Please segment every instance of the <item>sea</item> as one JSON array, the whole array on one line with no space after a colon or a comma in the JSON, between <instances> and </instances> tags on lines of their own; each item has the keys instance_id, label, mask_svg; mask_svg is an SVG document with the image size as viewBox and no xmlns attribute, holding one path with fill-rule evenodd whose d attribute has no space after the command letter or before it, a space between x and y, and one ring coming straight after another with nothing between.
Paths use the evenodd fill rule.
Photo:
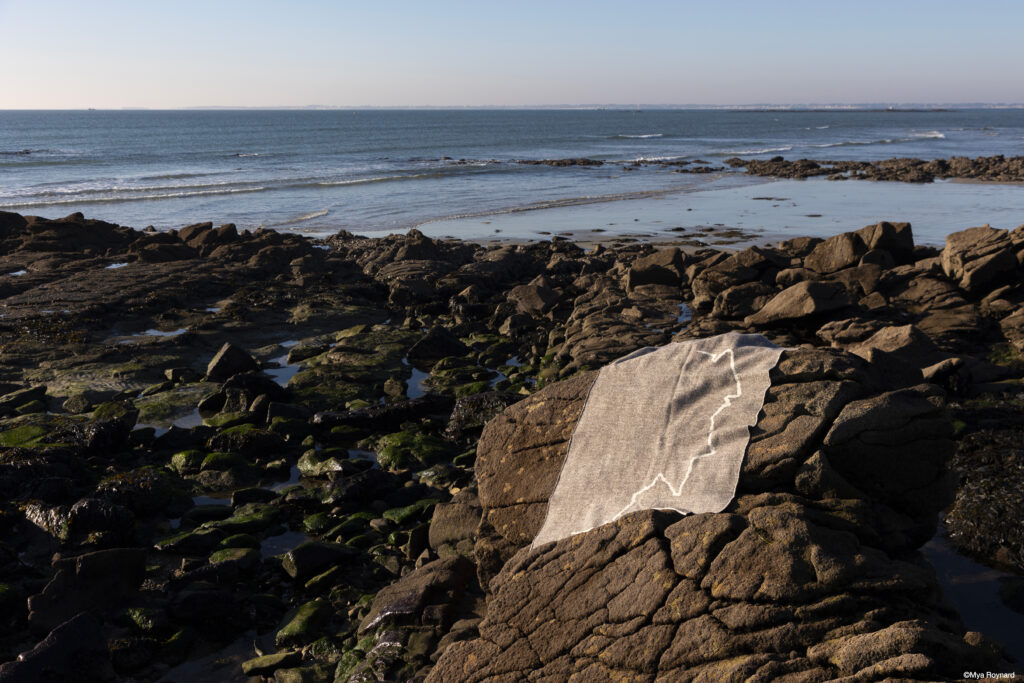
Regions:
<instances>
[{"instance_id":1,"label":"sea","mask_svg":"<svg viewBox=\"0 0 1024 683\"><path fill-rule=\"evenodd\" d=\"M802 234L826 236L882 220L911 221L918 242L940 244L949 232L985 223L1008 229L1024 223L1024 186L946 181L924 185L816 179L801 181L755 178L736 170L687 175L668 165L631 165L636 161L690 161L717 167L728 157L876 160L897 157L935 158L1024 155L1024 109L879 110L715 110L594 108L529 110L313 110L0 111L0 210L57 218L75 212L132 227L167 230L198 222L234 223L241 229L267 228L324 237L343 229L368 236L403 232L415 227L430 235L478 239L542 239L549 235L611 234L655 241L710 227L739 229L764 242ZM605 165L556 167L519 162L582 157L604 161Z\"/></svg>"}]
</instances>

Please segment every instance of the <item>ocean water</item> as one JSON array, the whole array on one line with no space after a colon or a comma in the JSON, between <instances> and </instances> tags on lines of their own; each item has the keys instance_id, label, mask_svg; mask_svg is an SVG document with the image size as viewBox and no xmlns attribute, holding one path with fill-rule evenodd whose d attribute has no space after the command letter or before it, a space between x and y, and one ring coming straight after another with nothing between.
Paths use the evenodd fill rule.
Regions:
<instances>
[{"instance_id":1,"label":"ocean water","mask_svg":"<svg viewBox=\"0 0 1024 683\"><path fill-rule=\"evenodd\" d=\"M714 165L731 156L876 160L890 157L947 158L953 156L1024 155L1024 110L879 111L499 110L357 111L0 111L0 210L55 217L75 212L139 228L151 225L163 230L203 221L324 235L343 229L378 235L422 225L425 232L463 237L537 237L539 231L604 229L611 233L657 232L660 226L719 224L779 235L835 232L884 218L960 228L985 222L1024 223L1024 189L1011 185L998 199L999 216L976 215L978 190L943 182L922 193L907 186L813 180L791 187L735 172L700 175L673 173L672 167L652 166L626 171L622 167L635 160L704 160ZM823 215L817 222L744 195L750 190L815 205L803 213ZM608 162L604 166L556 168L521 164L517 161L588 156ZM858 184L855 199L844 199L826 186ZM689 216L697 204L706 212Z\"/></svg>"}]
</instances>

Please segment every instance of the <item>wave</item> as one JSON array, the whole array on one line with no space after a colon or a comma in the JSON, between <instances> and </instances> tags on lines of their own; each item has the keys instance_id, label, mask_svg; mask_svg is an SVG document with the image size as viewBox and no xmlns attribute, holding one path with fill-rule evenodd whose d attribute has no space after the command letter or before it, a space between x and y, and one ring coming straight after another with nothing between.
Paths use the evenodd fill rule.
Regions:
<instances>
[{"instance_id":1,"label":"wave","mask_svg":"<svg viewBox=\"0 0 1024 683\"><path fill-rule=\"evenodd\" d=\"M230 156L242 158L245 157L254 157L263 156L263 153L237 153Z\"/></svg>"},{"instance_id":2,"label":"wave","mask_svg":"<svg viewBox=\"0 0 1024 683\"><path fill-rule=\"evenodd\" d=\"M828 148L850 146L862 146L880 144L892 144L899 141L892 139L880 139L882 140L864 141L842 141L830 143L812 144L807 146L814 148Z\"/></svg>"},{"instance_id":3,"label":"wave","mask_svg":"<svg viewBox=\"0 0 1024 683\"><path fill-rule=\"evenodd\" d=\"M661 133L653 133L651 134L618 134L610 136L609 135L609 139L639 139L656 138L660 138L665 135Z\"/></svg>"},{"instance_id":4,"label":"wave","mask_svg":"<svg viewBox=\"0 0 1024 683\"><path fill-rule=\"evenodd\" d=\"M317 211L302 215L295 218L283 221L265 224L264 227L270 227L296 224L324 216L329 214L329 210L326 209Z\"/></svg>"},{"instance_id":5,"label":"wave","mask_svg":"<svg viewBox=\"0 0 1024 683\"><path fill-rule=\"evenodd\" d=\"M25 195L18 199L0 203L0 209L52 206L60 205L112 203L183 198L321 187L339 187L372 183L395 182L428 178L440 178L458 173L458 167L448 167L425 173L404 174L335 180L326 180L314 177L286 179L276 182L233 183L229 182L188 185L174 185L135 187L116 187L76 189L69 188Z\"/></svg>"},{"instance_id":6,"label":"wave","mask_svg":"<svg viewBox=\"0 0 1024 683\"><path fill-rule=\"evenodd\" d=\"M687 157L683 155L655 156L649 156L643 155L632 159L609 162L612 163L621 163L644 162L657 162L678 161L687 159Z\"/></svg>"},{"instance_id":7,"label":"wave","mask_svg":"<svg viewBox=\"0 0 1024 683\"><path fill-rule=\"evenodd\" d=\"M866 141L848 140L829 143L815 144L808 145L809 147L818 148L826 148L850 146L865 146L876 145L897 144L917 142L933 139L945 139L945 135L937 131L932 131L925 133L915 134L911 137L899 138L888 138Z\"/></svg>"},{"instance_id":8,"label":"wave","mask_svg":"<svg viewBox=\"0 0 1024 683\"><path fill-rule=\"evenodd\" d=\"M719 153L724 155L731 154L741 155L760 154L789 151L793 149L793 145L786 145L781 147L773 147L758 149L734 150L730 150Z\"/></svg>"},{"instance_id":9,"label":"wave","mask_svg":"<svg viewBox=\"0 0 1024 683\"><path fill-rule=\"evenodd\" d=\"M0 150L0 156L16 156L47 155L78 155L82 152L73 150L61 149L39 148L25 148L13 150Z\"/></svg>"},{"instance_id":10,"label":"wave","mask_svg":"<svg viewBox=\"0 0 1024 683\"><path fill-rule=\"evenodd\" d=\"M67 187L36 192L26 195L26 198L41 200L50 197L65 197L75 195L91 195L117 193L150 193L170 190L179 191L191 191L208 190L225 188L229 186L240 189L265 184L257 182L243 183L226 181L217 183L181 184L137 186L122 186L116 185L100 187L87 187L83 188Z\"/></svg>"},{"instance_id":11,"label":"wave","mask_svg":"<svg viewBox=\"0 0 1024 683\"><path fill-rule=\"evenodd\" d=\"M119 197L97 197L39 201L0 203L0 208L6 209L11 208L39 207L63 205L112 203L149 200L174 199L199 196L222 195L266 191L272 188L262 187L240 188L191 192L185 192Z\"/></svg>"},{"instance_id":12,"label":"wave","mask_svg":"<svg viewBox=\"0 0 1024 683\"><path fill-rule=\"evenodd\" d=\"M225 172L181 172L175 173L159 174L139 177L139 180L168 180L183 179L210 176L211 175L217 175Z\"/></svg>"},{"instance_id":13,"label":"wave","mask_svg":"<svg viewBox=\"0 0 1024 683\"><path fill-rule=\"evenodd\" d=\"M819 130L831 128L830 127L829 125L825 125L823 126L816 126L815 128Z\"/></svg>"},{"instance_id":14,"label":"wave","mask_svg":"<svg viewBox=\"0 0 1024 683\"><path fill-rule=\"evenodd\" d=\"M440 172L424 173L402 175L380 176L365 178L359 178L331 181L324 181L313 183L316 186L343 186L386 182L406 180L411 180L423 178L433 178L442 177L447 174Z\"/></svg>"}]
</instances>

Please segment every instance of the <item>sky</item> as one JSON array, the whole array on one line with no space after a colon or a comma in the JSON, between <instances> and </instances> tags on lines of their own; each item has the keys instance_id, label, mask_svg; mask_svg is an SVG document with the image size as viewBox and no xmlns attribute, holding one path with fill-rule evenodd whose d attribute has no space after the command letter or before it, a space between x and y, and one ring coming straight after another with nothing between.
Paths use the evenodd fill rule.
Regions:
<instances>
[{"instance_id":1,"label":"sky","mask_svg":"<svg viewBox=\"0 0 1024 683\"><path fill-rule=\"evenodd\" d=\"M34 109L223 106L509 106L611 104L715 104L1024 102L1024 40L1024 3L1017 0L857 0L786 0L644 1L562 0L499 2L491 0L391 0L384 2L333 0L174 0L0 0L0 109Z\"/></svg>"}]
</instances>

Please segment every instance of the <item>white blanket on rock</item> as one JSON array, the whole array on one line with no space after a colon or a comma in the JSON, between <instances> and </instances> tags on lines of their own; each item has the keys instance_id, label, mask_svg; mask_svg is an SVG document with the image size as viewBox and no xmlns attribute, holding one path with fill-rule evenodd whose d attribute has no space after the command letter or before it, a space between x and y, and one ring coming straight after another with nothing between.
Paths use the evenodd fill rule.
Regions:
<instances>
[{"instance_id":1,"label":"white blanket on rock","mask_svg":"<svg viewBox=\"0 0 1024 683\"><path fill-rule=\"evenodd\" d=\"M533 542L534 547L593 529L631 512L646 509L668 509L686 513L721 512L733 499L749 437L749 426L755 425L770 383L769 374L783 350L759 335L731 334L642 349L609 364L599 372L576 427L542 527Z\"/></svg>"}]
</instances>

